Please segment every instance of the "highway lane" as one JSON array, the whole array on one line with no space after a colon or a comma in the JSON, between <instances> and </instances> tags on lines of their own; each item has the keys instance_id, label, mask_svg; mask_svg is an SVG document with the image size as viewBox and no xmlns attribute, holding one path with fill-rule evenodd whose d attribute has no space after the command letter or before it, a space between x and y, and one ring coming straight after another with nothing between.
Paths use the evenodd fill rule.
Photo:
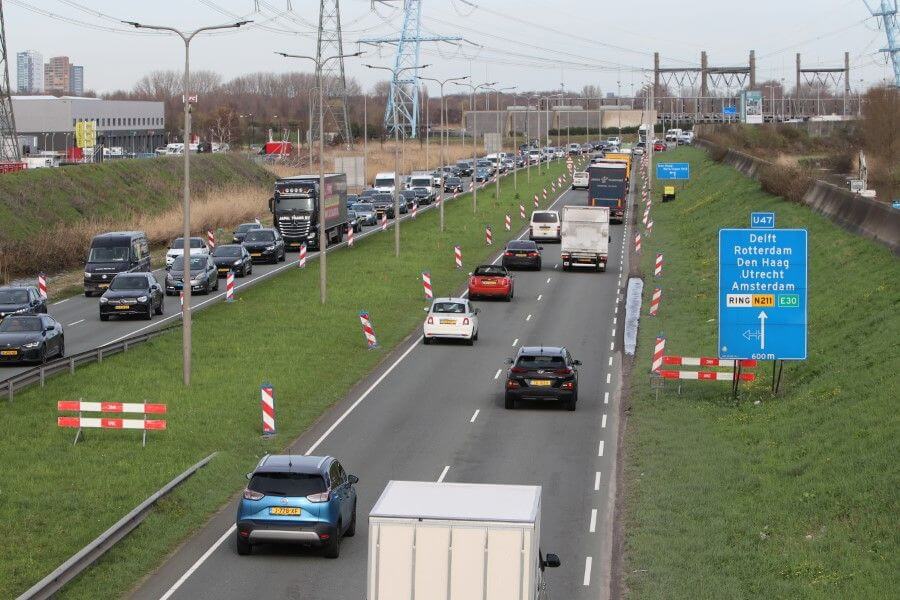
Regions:
<instances>
[{"instance_id":1,"label":"highway lane","mask_svg":"<svg viewBox=\"0 0 900 600\"><path fill-rule=\"evenodd\" d=\"M624 226L614 226L608 272L562 272L557 244L545 244L543 271L516 273L516 297L512 303L481 301L480 334L475 347L452 344L422 345L418 338L396 350L394 358L354 390L349 397L296 443L294 452L338 455L350 471L358 475L360 528L355 538L344 540L340 560L327 560L314 552L276 546L255 548L252 557L237 556L233 539L234 502L230 503L136 590L134 598L233 598L255 596L263 589L268 597L303 598L365 598L367 534L365 517L389 479L400 479L535 484L543 486L542 549L562 555L563 567L547 573L553 598L606 598L613 501L612 479L615 455L620 357L621 294L625 235ZM552 405L529 404L511 412L502 408L506 358L514 355L517 346L540 343L565 345L582 361L578 410L572 414ZM586 193L568 191L555 204L585 204Z\"/></svg>"}]
</instances>

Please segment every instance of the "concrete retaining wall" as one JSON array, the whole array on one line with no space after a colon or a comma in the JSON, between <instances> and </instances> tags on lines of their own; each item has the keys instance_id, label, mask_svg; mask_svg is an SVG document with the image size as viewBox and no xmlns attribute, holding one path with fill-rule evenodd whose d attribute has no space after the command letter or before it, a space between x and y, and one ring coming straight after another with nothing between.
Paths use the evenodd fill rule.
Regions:
<instances>
[{"instance_id":1,"label":"concrete retaining wall","mask_svg":"<svg viewBox=\"0 0 900 600\"><path fill-rule=\"evenodd\" d=\"M854 194L848 190L823 181L817 180L803 198L803 203L815 211L826 216L849 231L872 239L887 246L896 255L900 255L900 210L893 209L889 204ZM764 166L771 166L772 163L736 150L728 149L723 162L733 167L748 177L757 179L760 168ZM722 150L718 146L707 141L698 139L697 145L707 150Z\"/></svg>"}]
</instances>

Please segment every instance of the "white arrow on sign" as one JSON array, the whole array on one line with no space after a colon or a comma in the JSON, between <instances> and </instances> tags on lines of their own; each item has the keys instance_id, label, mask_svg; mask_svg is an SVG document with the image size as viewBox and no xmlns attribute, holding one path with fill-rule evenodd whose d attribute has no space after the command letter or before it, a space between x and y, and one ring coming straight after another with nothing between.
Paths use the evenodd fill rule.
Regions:
<instances>
[{"instance_id":1,"label":"white arrow on sign","mask_svg":"<svg viewBox=\"0 0 900 600\"><path fill-rule=\"evenodd\" d=\"M765 348L765 322L768 317L764 311L761 311L758 316L760 323L760 348L764 350Z\"/></svg>"}]
</instances>

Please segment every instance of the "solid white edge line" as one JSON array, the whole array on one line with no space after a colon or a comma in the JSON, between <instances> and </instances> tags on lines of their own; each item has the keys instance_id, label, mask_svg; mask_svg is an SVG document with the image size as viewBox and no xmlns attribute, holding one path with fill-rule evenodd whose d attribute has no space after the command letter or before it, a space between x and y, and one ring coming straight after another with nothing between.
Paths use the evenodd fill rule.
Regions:
<instances>
[{"instance_id":1,"label":"solid white edge line","mask_svg":"<svg viewBox=\"0 0 900 600\"><path fill-rule=\"evenodd\" d=\"M236 529L236 525L232 525L192 566L173 584L159 600L168 600L183 584L208 558L229 536L233 534Z\"/></svg>"},{"instance_id":2,"label":"solid white edge line","mask_svg":"<svg viewBox=\"0 0 900 600\"><path fill-rule=\"evenodd\" d=\"M583 586L587 587L590 585L590 581L592 562L592 557L587 555L585 562L585 568L583 582Z\"/></svg>"},{"instance_id":3,"label":"solid white edge line","mask_svg":"<svg viewBox=\"0 0 900 600\"><path fill-rule=\"evenodd\" d=\"M56 306L66 302L70 300L72 298L65 298L67 299L62 299L64 300L57 301L51 304L52 306Z\"/></svg>"},{"instance_id":4,"label":"solid white edge line","mask_svg":"<svg viewBox=\"0 0 900 600\"><path fill-rule=\"evenodd\" d=\"M599 491L600 487L601 476L601 472L597 471L595 474L594 487L594 491Z\"/></svg>"},{"instance_id":5,"label":"solid white edge line","mask_svg":"<svg viewBox=\"0 0 900 600\"><path fill-rule=\"evenodd\" d=\"M591 511L589 530L590 533L595 533L596 531L597 513L597 509L593 508Z\"/></svg>"},{"instance_id":6,"label":"solid white edge line","mask_svg":"<svg viewBox=\"0 0 900 600\"><path fill-rule=\"evenodd\" d=\"M604 442L602 439L599 443L598 452L598 456L601 457L603 456L604 448Z\"/></svg>"},{"instance_id":7,"label":"solid white edge line","mask_svg":"<svg viewBox=\"0 0 900 600\"><path fill-rule=\"evenodd\" d=\"M474 423L476 420L480 412L480 409L476 409L470 420L470 423Z\"/></svg>"},{"instance_id":8,"label":"solid white edge line","mask_svg":"<svg viewBox=\"0 0 900 600\"><path fill-rule=\"evenodd\" d=\"M607 414L605 413L602 415L601 428L606 428L607 424Z\"/></svg>"},{"instance_id":9,"label":"solid white edge line","mask_svg":"<svg viewBox=\"0 0 900 600\"><path fill-rule=\"evenodd\" d=\"M85 321L87 319L80 319L80 320L67 324L66 327L70 327L81 323Z\"/></svg>"},{"instance_id":10,"label":"solid white edge line","mask_svg":"<svg viewBox=\"0 0 900 600\"><path fill-rule=\"evenodd\" d=\"M442 483L446 476L450 468L449 464L443 468L443 469L438 479L437 478L437 483Z\"/></svg>"}]
</instances>

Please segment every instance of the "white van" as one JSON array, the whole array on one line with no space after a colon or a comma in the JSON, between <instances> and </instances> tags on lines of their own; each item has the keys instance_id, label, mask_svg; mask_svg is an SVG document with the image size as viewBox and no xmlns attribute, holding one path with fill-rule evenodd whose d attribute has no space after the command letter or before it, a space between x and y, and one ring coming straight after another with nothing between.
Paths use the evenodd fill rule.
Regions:
<instances>
[{"instance_id":1,"label":"white van","mask_svg":"<svg viewBox=\"0 0 900 600\"><path fill-rule=\"evenodd\" d=\"M679 128L673 128L667 130L665 136L665 140L675 142L677 143L679 136L682 136L683 130Z\"/></svg>"},{"instance_id":2,"label":"white van","mask_svg":"<svg viewBox=\"0 0 900 600\"><path fill-rule=\"evenodd\" d=\"M589 189L589 174L586 172L574 172L573 175L571 189L582 189L586 190Z\"/></svg>"},{"instance_id":3,"label":"white van","mask_svg":"<svg viewBox=\"0 0 900 600\"><path fill-rule=\"evenodd\" d=\"M393 172L382 172L376 174L373 185L373 188L381 192L393 193L395 189L396 179L396 174Z\"/></svg>"},{"instance_id":4,"label":"white van","mask_svg":"<svg viewBox=\"0 0 900 600\"><path fill-rule=\"evenodd\" d=\"M528 151L528 159L531 164L536 164L540 163L542 159L542 155L541 150L537 149L532 149Z\"/></svg>"},{"instance_id":5,"label":"white van","mask_svg":"<svg viewBox=\"0 0 900 600\"><path fill-rule=\"evenodd\" d=\"M533 211L532 213L529 234L529 239L534 240L543 240L560 241L561 237L561 225L559 211L547 210L545 211Z\"/></svg>"}]
</instances>

